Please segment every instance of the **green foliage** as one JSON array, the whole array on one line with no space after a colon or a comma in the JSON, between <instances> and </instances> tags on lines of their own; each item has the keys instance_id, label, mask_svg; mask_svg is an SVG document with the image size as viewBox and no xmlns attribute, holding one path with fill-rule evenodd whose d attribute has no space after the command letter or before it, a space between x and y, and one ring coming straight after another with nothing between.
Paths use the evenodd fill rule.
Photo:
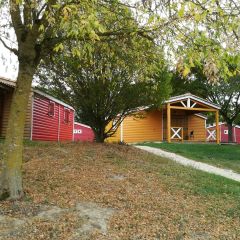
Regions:
<instances>
[{"instance_id":1,"label":"green foliage","mask_svg":"<svg viewBox=\"0 0 240 240\"><path fill-rule=\"evenodd\" d=\"M125 116L138 107L144 106L159 107L163 100L167 98L170 91L169 84L170 76L164 62L162 49L158 47L151 41L144 37L134 34L123 34L119 36L107 37L103 38L99 41L93 42L69 41L61 55L56 55L54 59L54 65L50 62L46 62L45 69L40 75L42 80L42 87L47 87L49 91L73 105L77 111L77 115L81 121L91 126L95 133L98 141L102 141L113 134ZM119 21L115 22L118 15L114 14L101 19L104 27L120 28L127 24L133 28L138 28L128 9L121 14L125 14ZM109 127L109 123L114 120L114 125ZM102 15L101 11L98 15ZM120 20L123 19L123 24Z\"/></svg>"},{"instance_id":2,"label":"green foliage","mask_svg":"<svg viewBox=\"0 0 240 240\"><path fill-rule=\"evenodd\" d=\"M231 125L239 119L240 111L240 105L239 101L240 97L240 82L239 63L240 55L233 56L225 53L221 60L223 61L222 66L226 66L226 70L219 69L218 79L217 82L212 82L205 76L204 71L204 63L199 63L193 60L193 66L191 69L191 74L185 77L185 78L176 74L172 80L172 86L174 95L181 94L187 91L207 99L217 104L221 107L220 111L221 119ZM186 62L190 61L189 58L185 58ZM232 141L231 139L231 135L228 141ZM228 73L226 76L226 71Z\"/></svg>"}]
</instances>

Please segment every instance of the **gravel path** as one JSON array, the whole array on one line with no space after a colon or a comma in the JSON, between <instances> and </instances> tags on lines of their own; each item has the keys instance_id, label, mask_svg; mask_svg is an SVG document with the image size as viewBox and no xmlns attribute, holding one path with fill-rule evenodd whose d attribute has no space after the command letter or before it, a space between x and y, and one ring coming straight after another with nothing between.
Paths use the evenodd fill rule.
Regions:
<instances>
[{"instance_id":1,"label":"gravel path","mask_svg":"<svg viewBox=\"0 0 240 240\"><path fill-rule=\"evenodd\" d=\"M196 169L204 171L210 173L222 176L226 178L234 180L240 182L240 174L233 172L232 170L219 168L208 164L195 161L181 156L174 153L164 151L160 149L146 146L135 146L135 147L149 152L159 156L167 158L186 166L190 166Z\"/></svg>"}]
</instances>

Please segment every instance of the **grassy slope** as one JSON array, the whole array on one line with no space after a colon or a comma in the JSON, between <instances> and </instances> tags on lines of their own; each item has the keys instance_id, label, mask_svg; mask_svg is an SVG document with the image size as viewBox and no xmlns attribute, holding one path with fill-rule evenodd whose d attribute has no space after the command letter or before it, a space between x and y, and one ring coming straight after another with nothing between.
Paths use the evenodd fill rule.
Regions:
<instances>
[{"instance_id":1,"label":"grassy slope","mask_svg":"<svg viewBox=\"0 0 240 240\"><path fill-rule=\"evenodd\" d=\"M192 159L211 164L219 167L231 169L235 171L240 173L240 146L232 145L227 145L205 144L194 144L170 143L172 144L164 143L147 143L143 145L145 145L163 149L168 151L173 152Z\"/></svg>"},{"instance_id":2,"label":"grassy slope","mask_svg":"<svg viewBox=\"0 0 240 240\"><path fill-rule=\"evenodd\" d=\"M240 184L226 179L181 166L173 162L127 146L94 144L67 144L63 145L53 144L28 144L25 148L24 158L26 163L24 165L24 184L27 195L21 203L23 206L55 205L62 207L70 207L81 201L88 201L97 203L102 206L116 209L117 211L111 219L109 226L109 232L104 236L99 233L95 233L88 239L150 239L235 239L240 233L239 227L240 223ZM52 230L58 239L67 239L74 226L74 222L69 229L52 228L50 223L38 222L33 231L29 227L28 234L16 239L38 239L40 232L42 239L51 239ZM8 202L0 203L1 214L10 214L17 217L16 205ZM122 180L117 180L111 177L114 175L121 175L126 177Z\"/></svg>"}]
</instances>

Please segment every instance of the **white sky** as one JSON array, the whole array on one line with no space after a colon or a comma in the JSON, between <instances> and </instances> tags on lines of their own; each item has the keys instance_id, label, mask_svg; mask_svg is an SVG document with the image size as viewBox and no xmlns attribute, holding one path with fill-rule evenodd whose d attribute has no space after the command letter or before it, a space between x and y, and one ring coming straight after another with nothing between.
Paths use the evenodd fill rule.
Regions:
<instances>
[{"instance_id":1,"label":"white sky","mask_svg":"<svg viewBox=\"0 0 240 240\"><path fill-rule=\"evenodd\" d=\"M17 70L18 65L18 61L16 56L3 46L3 45L0 41L0 77L3 77L8 78L14 80L16 80L17 74L18 68ZM4 8L0 13L1 24L3 24L8 21L9 21L6 8L5 10ZM8 39L11 41L6 41L7 44L11 47L13 46L12 42L16 42L15 36L13 30L14 29L10 29L11 33L8 35L10 35L12 39ZM135 3L140 0L121 0L126 3L131 4ZM1 31L0 34L1 36Z\"/></svg>"},{"instance_id":2,"label":"white sky","mask_svg":"<svg viewBox=\"0 0 240 240\"><path fill-rule=\"evenodd\" d=\"M8 50L0 43L0 76L2 77L9 78L15 80L17 76L17 68L18 62L17 57Z\"/></svg>"},{"instance_id":3,"label":"white sky","mask_svg":"<svg viewBox=\"0 0 240 240\"><path fill-rule=\"evenodd\" d=\"M4 46L0 41L0 76L3 77L9 78L15 80L17 76L17 70L18 62L17 57L6 48ZM1 37L9 47L13 47L16 48L16 41L15 34L13 30L14 29L10 29L2 27L2 26L6 25L9 21L9 15L7 9L3 7L0 12L0 18L1 22L0 27L0 35ZM9 35L8 39L5 38Z\"/></svg>"}]
</instances>

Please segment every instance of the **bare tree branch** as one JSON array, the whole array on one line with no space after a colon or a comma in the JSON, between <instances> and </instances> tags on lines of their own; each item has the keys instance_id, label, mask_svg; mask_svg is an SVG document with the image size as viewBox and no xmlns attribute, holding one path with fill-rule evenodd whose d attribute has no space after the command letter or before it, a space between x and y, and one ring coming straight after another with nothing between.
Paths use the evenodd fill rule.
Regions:
<instances>
[{"instance_id":1,"label":"bare tree branch","mask_svg":"<svg viewBox=\"0 0 240 240\"><path fill-rule=\"evenodd\" d=\"M18 55L18 50L14 48L9 47L4 41L1 37L0 39L0 43L1 41L5 48L6 48L10 51L13 52L17 57Z\"/></svg>"}]
</instances>

